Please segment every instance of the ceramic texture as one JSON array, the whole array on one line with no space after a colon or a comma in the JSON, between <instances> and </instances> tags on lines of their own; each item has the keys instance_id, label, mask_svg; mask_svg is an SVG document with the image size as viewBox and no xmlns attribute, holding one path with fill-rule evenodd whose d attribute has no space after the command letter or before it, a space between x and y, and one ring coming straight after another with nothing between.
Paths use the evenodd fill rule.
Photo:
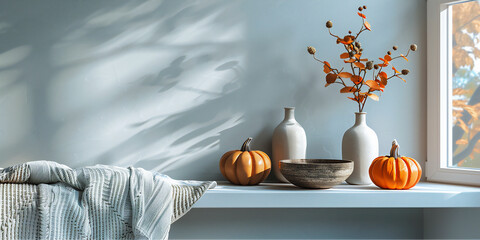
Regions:
<instances>
[{"instance_id":1,"label":"ceramic texture","mask_svg":"<svg viewBox=\"0 0 480 240\"><path fill-rule=\"evenodd\" d=\"M286 178L282 174L279 169L279 161L287 159L304 159L306 156L306 151L307 143L306 136L305 132L303 128L296 120L294 114L294 107L285 107L285 117L283 121L276 127L273 134L272 143L272 166L274 174L279 181L284 182L288 182Z\"/></svg>"},{"instance_id":2,"label":"ceramic texture","mask_svg":"<svg viewBox=\"0 0 480 240\"><path fill-rule=\"evenodd\" d=\"M369 168L372 162L378 155L378 139L376 134L366 123L366 115L365 111L360 113L355 113L356 118L354 126L347 130L343 136L342 145L342 159L352 160L355 165L353 172L346 181L350 184L366 185L372 183L369 176Z\"/></svg>"},{"instance_id":3,"label":"ceramic texture","mask_svg":"<svg viewBox=\"0 0 480 240\"><path fill-rule=\"evenodd\" d=\"M319 159L294 159L290 160L280 160L280 168L281 172L286 179L293 184L300 187L306 188L327 189L339 184L346 180L351 174L354 168L354 164L353 161L347 160Z\"/></svg>"}]
</instances>

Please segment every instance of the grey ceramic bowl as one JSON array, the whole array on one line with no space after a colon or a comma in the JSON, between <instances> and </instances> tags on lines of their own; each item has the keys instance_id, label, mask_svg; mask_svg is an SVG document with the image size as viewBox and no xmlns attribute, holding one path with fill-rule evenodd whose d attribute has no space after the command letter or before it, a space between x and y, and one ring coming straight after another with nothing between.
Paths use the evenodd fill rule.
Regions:
<instances>
[{"instance_id":1,"label":"grey ceramic bowl","mask_svg":"<svg viewBox=\"0 0 480 240\"><path fill-rule=\"evenodd\" d=\"M353 161L347 160L321 159L289 159L289 160L280 160L280 170L282 174L288 181L297 186L305 188L316 188L325 189L330 188L341 183L349 177L353 170Z\"/></svg>"}]
</instances>

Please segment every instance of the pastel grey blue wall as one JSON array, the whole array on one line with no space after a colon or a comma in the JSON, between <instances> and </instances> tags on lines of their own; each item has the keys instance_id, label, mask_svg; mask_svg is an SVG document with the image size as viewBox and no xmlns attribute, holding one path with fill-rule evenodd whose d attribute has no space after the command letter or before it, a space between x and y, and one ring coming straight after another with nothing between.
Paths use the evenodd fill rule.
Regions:
<instances>
[{"instance_id":1,"label":"pastel grey blue wall","mask_svg":"<svg viewBox=\"0 0 480 240\"><path fill-rule=\"evenodd\" d=\"M480 231L478 221L480 214L480 209L474 208L455 208L443 209L429 208L425 209L415 208L397 209L393 208L343 209L198 209L194 208L186 215L172 225L170 235L170 239L480 239Z\"/></svg>"},{"instance_id":2,"label":"pastel grey blue wall","mask_svg":"<svg viewBox=\"0 0 480 240\"><path fill-rule=\"evenodd\" d=\"M461 208L457 209L424 209L424 239L480 239L480 228L478 227L478 223L480 216L480 209L476 208Z\"/></svg>"},{"instance_id":3,"label":"pastel grey blue wall","mask_svg":"<svg viewBox=\"0 0 480 240\"><path fill-rule=\"evenodd\" d=\"M300 208L274 209L193 209L171 226L170 239L419 239L423 239L423 209L368 208L364 209L355 208L335 209L304 209Z\"/></svg>"},{"instance_id":4,"label":"pastel grey blue wall","mask_svg":"<svg viewBox=\"0 0 480 240\"><path fill-rule=\"evenodd\" d=\"M325 21L333 20L335 33L342 34L359 28L361 22L355 11L360 3L368 6L366 13L373 30L362 35L365 56L374 59L383 55L394 44L405 50L413 41L419 45L419 51L412 55L407 65L401 60L396 66L401 69L407 66L411 71L406 84L398 79L392 80L378 102L367 102L368 124L378 133L381 154L386 154L394 137L400 142L402 154L416 158L423 166L426 155L426 5L424 0L371 0L361 1L299 0L295 1L271 0L221 0L109 1L26 1L2 1L0 11L0 167L38 159L52 160L75 167L100 163L124 166L131 165L164 172L176 178L207 179L222 179L217 166L220 155L229 150L238 148L247 137L254 137L253 147L271 153L270 141L274 127L283 119L283 106L295 106L297 119L306 130L308 141L307 155L311 158L340 158L342 133L353 124L355 104L339 93L336 85L325 89L323 68L306 53L306 46L315 45L321 58L337 64L341 49L328 34L324 26Z\"/></svg>"}]
</instances>

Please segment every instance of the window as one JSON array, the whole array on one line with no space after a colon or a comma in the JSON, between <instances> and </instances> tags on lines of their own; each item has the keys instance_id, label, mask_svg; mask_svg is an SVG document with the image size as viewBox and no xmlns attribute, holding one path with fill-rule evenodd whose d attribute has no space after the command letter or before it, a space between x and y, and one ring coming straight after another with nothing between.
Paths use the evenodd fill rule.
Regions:
<instances>
[{"instance_id":1,"label":"window","mask_svg":"<svg viewBox=\"0 0 480 240\"><path fill-rule=\"evenodd\" d=\"M480 1L463 1L429 0L427 7L428 30L427 34L428 48L428 114L428 142L426 174L428 181L433 181L480 185Z\"/></svg>"}]
</instances>

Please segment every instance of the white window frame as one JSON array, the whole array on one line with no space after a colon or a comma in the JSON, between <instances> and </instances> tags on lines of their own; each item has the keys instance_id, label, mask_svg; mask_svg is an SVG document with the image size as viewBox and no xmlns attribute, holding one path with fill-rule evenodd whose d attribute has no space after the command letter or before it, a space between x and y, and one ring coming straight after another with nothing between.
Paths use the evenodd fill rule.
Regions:
<instances>
[{"instance_id":1,"label":"white window frame","mask_svg":"<svg viewBox=\"0 0 480 240\"><path fill-rule=\"evenodd\" d=\"M452 22L447 13L449 5L464 1L440 0L427 0L427 87L427 150L426 175L427 181L463 184L480 186L480 170L456 168L447 168L449 144L452 140L450 135L451 129L449 129L451 118L449 114L451 110L451 105L448 100L451 96L447 89L451 88L451 82L449 78L449 73L452 67L448 65L448 57L451 56L451 44L445 36L447 36L448 26Z\"/></svg>"}]
</instances>

